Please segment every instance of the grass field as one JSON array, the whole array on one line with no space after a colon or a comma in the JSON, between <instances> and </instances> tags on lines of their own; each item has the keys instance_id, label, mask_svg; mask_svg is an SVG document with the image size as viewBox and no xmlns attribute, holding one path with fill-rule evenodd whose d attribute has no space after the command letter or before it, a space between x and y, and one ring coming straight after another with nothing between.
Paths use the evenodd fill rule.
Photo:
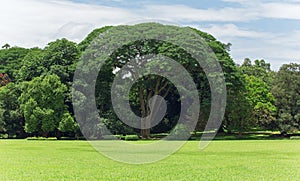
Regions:
<instances>
[{"instance_id":1,"label":"grass field","mask_svg":"<svg viewBox=\"0 0 300 181\"><path fill-rule=\"evenodd\" d=\"M242 141L214 141L203 151L198 150L198 142L194 141L190 141L176 153L166 159L152 164L140 165L132 165L115 162L103 156L96 151L86 141L38 141L16 140L0 140L0 180L152 180L242 180L300 180L300 140L260 140L250 141L246 140Z\"/></svg>"}]
</instances>

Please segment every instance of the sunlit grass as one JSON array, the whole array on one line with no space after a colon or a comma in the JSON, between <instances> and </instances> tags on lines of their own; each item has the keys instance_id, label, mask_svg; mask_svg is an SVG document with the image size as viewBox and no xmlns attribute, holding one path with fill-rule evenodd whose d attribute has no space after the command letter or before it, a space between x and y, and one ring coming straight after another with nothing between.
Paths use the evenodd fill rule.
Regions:
<instances>
[{"instance_id":1,"label":"sunlit grass","mask_svg":"<svg viewBox=\"0 0 300 181\"><path fill-rule=\"evenodd\" d=\"M300 140L274 140L214 141L203 151L198 150L199 142L194 141L190 141L178 152L163 160L156 163L143 165L132 165L116 162L105 157L96 151L85 141L38 141L16 140L0 140L0 180L300 180Z\"/></svg>"}]
</instances>

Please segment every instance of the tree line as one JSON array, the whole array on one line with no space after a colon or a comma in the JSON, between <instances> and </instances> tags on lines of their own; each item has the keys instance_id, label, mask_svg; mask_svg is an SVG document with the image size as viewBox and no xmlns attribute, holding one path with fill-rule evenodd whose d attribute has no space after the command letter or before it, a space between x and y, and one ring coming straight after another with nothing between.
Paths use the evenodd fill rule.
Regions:
<instances>
[{"instance_id":1,"label":"tree line","mask_svg":"<svg viewBox=\"0 0 300 181\"><path fill-rule=\"evenodd\" d=\"M104 33L112 27L107 26L93 31L81 42L77 44L66 39L61 39L51 42L44 48L30 48L10 47L7 43L0 52L0 134L7 134L11 137L23 138L27 136L54 136L58 137L65 136L80 136L81 132L74 116L71 90L75 68L80 58L94 38ZM247 57L241 65L236 64L230 56L230 44L224 44L209 34L196 29L192 29L204 40L213 51L224 72L227 89L227 106L222 124L218 132L235 133L242 133L253 129L279 131L283 134L297 132L300 128L300 64L294 63L282 65L278 71L271 70L270 64L263 60L250 61ZM137 65L143 62L141 58L151 54L161 54L176 60L186 68L197 85L201 107L198 121L195 131L203 131L210 113L211 95L210 87L205 73L191 56L181 48L166 42L154 40L141 40L121 47L109 57L106 64L100 71L96 81L96 104L104 124L108 127L113 134L138 134L146 138L151 137L151 133L166 133L173 129L177 123L180 112L180 104L181 100L177 89L170 81L163 77L153 75L139 78L131 89L129 98L131 109L136 115L144 117L150 114L148 104L152 95L160 95L166 99L167 107L167 112L163 120L156 126L150 129L141 130L130 127L123 123L114 112L112 105L110 92L112 83L115 76L114 72L134 58ZM96 124L98 134L90 135L100 139L104 134L102 124ZM90 129L85 127L81 125L81 129ZM92 116L85 119L94 119ZM85 71L87 77L89 71ZM87 108L83 106L82 111ZM80 95L80 91L75 93ZM80 102L75 104L84 104Z\"/></svg>"}]
</instances>

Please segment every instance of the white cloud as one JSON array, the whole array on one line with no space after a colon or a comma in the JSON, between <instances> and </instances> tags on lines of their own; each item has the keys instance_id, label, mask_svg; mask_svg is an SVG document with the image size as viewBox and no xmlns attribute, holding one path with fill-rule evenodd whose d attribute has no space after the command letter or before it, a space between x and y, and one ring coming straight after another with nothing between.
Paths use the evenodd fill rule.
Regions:
<instances>
[{"instance_id":1,"label":"white cloud","mask_svg":"<svg viewBox=\"0 0 300 181\"><path fill-rule=\"evenodd\" d=\"M216 37L219 40L225 43L232 42L231 54L234 60L239 63L243 62L244 58L257 59L264 59L267 61L271 62L272 68L278 70L280 66L284 63L292 62L296 62L300 63L300 30L291 31L289 34L277 33L263 32L259 32L240 28L233 24L226 24L222 25L212 24L207 27L202 27L195 25L191 26L209 33Z\"/></svg>"},{"instance_id":2,"label":"white cloud","mask_svg":"<svg viewBox=\"0 0 300 181\"><path fill-rule=\"evenodd\" d=\"M130 19L135 19L135 15L124 9L112 7L75 3L68 1L60 1L46 0L48 1L30 0L23 1L15 0L1 2L0 11L1 15L0 22L1 20L0 35L0 44L3 44L7 42L15 45L28 47L35 46L43 46L50 40L66 36L74 41L84 36L96 26L99 27L111 24L119 24L127 21ZM76 34L83 34L79 37L75 37ZM66 30L70 29L69 35ZM75 27L77 32L74 33Z\"/></svg>"},{"instance_id":3,"label":"white cloud","mask_svg":"<svg viewBox=\"0 0 300 181\"><path fill-rule=\"evenodd\" d=\"M9 0L11 1L0 0L0 19L1 23L0 30L0 45L7 43L18 46L29 47L38 46L43 47L50 41L64 37L77 42L81 41L92 29L107 25L115 25L138 21L136 20L150 20L157 19L175 22L175 24L187 25L193 23L209 22L212 25L204 27L196 27L212 34L225 43L230 41L233 45L231 53L235 60L240 60L246 57L255 58L262 58L274 60L275 69L281 64L280 60L286 61L299 60L300 56L299 49L300 43L300 30L292 30L288 35L280 34L274 34L267 32L259 32L250 29L237 27L234 23L241 22L250 22L254 20L267 18L300 20L300 0L270 1L255 0L251 1L243 0L222 0L225 2L240 3L241 7L231 7L204 9L191 7L184 5L160 5L148 3L139 8L131 9L90 4L76 3L66 0ZM216 22L220 23L218 25L212 24ZM122 0L113 0L116 1L124 1Z\"/></svg>"},{"instance_id":4,"label":"white cloud","mask_svg":"<svg viewBox=\"0 0 300 181\"><path fill-rule=\"evenodd\" d=\"M223 9L197 9L182 5L172 5L168 6L162 5L146 5L141 9L132 10L121 8L96 5L79 3L75 3L67 0L46 0L42 1L38 0L29 0L23 1L17 0L1 1L0 11L1 15L0 18L1 22L0 33L0 44L9 43L13 45L29 47L36 46L43 46L51 40L63 37L69 38L74 41L78 41L94 28L106 25L115 25L137 20L142 19L159 19L176 22L185 21L242 21L248 19L253 16L242 9L225 8Z\"/></svg>"},{"instance_id":5,"label":"white cloud","mask_svg":"<svg viewBox=\"0 0 300 181\"><path fill-rule=\"evenodd\" d=\"M150 14L154 17L172 21L220 21L224 22L235 21L244 21L257 18L256 17L256 12L250 11L246 9L242 8L233 8L227 7L219 9L198 9L183 5L147 5L141 12L144 14Z\"/></svg>"},{"instance_id":6,"label":"white cloud","mask_svg":"<svg viewBox=\"0 0 300 181\"><path fill-rule=\"evenodd\" d=\"M93 24L87 23L82 23L70 22L64 25L55 32L51 38L53 39L61 37L65 37L66 38L74 41L79 42L84 39L87 34L93 29L96 28Z\"/></svg>"},{"instance_id":7,"label":"white cloud","mask_svg":"<svg viewBox=\"0 0 300 181\"><path fill-rule=\"evenodd\" d=\"M222 0L225 2L237 3L241 5L241 7L234 7L212 8L207 9L195 8L184 5L161 5L149 4L143 7L140 11L135 12L142 15L150 16L171 21L181 22L188 21L201 21L224 22L242 22L261 19L264 18L289 19L300 20L300 0L273 1L269 1L255 0L251 1L245 0Z\"/></svg>"},{"instance_id":8,"label":"white cloud","mask_svg":"<svg viewBox=\"0 0 300 181\"><path fill-rule=\"evenodd\" d=\"M236 38L239 37L254 38L258 38L268 36L268 34L263 32L258 32L245 29L242 29L233 24L229 24L217 25L213 24L208 27L205 27L201 29L208 32L209 32L217 37L228 38L232 37Z\"/></svg>"},{"instance_id":9,"label":"white cloud","mask_svg":"<svg viewBox=\"0 0 300 181\"><path fill-rule=\"evenodd\" d=\"M223 0L223 2L228 2L237 3L241 5L245 10L247 12L251 11L254 12L252 17L253 19L258 18L266 18L287 19L291 19L300 20L300 0L294 0L274 1L253 0L252 1L244 0Z\"/></svg>"},{"instance_id":10,"label":"white cloud","mask_svg":"<svg viewBox=\"0 0 300 181\"><path fill-rule=\"evenodd\" d=\"M139 9L128 9L80 3L76 3L66 0L25 0L27 1L14 0L6 1L2 0L0 8L0 18L1 22L0 33L0 44L9 43L13 45L24 46L28 47L36 45L43 46L50 40L58 38L65 37L75 41L79 41L90 31L95 27L100 27L106 25L113 25L120 24L141 19L159 19L176 22L201 22L205 21L216 22L234 22L254 20L262 17L277 18L285 18L300 19L300 5L288 4L287 2L281 3L265 3L258 1L230 0L224 0L227 1L240 3L244 5L239 8L226 7L217 9L199 9L190 7L183 5L157 5L149 4L145 5ZM221 27L211 27L210 31L218 35L222 33L229 36L231 32L238 36L247 36L252 37L261 35L254 32L250 32L246 30L239 30L234 25L228 24ZM220 28L224 28L226 30L221 32Z\"/></svg>"},{"instance_id":11,"label":"white cloud","mask_svg":"<svg viewBox=\"0 0 300 181\"><path fill-rule=\"evenodd\" d=\"M295 19L300 20L300 4L284 3L279 3L275 2L277 3L269 3L261 4L261 12L262 12L261 16L267 18L271 18L290 19Z\"/></svg>"}]
</instances>

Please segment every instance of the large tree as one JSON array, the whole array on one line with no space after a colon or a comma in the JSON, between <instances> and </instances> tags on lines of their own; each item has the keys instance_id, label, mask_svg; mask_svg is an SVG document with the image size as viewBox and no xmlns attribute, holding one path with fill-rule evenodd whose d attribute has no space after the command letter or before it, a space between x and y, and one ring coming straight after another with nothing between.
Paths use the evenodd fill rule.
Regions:
<instances>
[{"instance_id":1,"label":"large tree","mask_svg":"<svg viewBox=\"0 0 300 181\"><path fill-rule=\"evenodd\" d=\"M167 79L156 75L152 75L141 77L140 78L135 68L151 61L153 65L160 64L162 69L172 71L172 68L165 65L163 60L147 59L147 55L155 54L159 54L173 59L180 63L189 72L196 84L199 91L201 110L205 110L200 116L200 121L206 123L209 113L211 96L209 83L203 70L192 57L192 56L183 49L175 45L166 42L148 39L145 39L127 44L115 51L106 62L107 66L102 67L101 71L99 74L96 86L96 95L97 105L100 110L106 109L108 111L112 109L110 105L110 91L104 91L106 90L110 90L110 84L106 82L113 80L115 72L120 69L126 64L130 62L130 66L127 70L132 79L137 80L131 90L130 97L131 107L136 114L142 117L150 116L150 110L148 105L151 97L154 95L159 95L167 99L168 110L166 117L174 123L164 120L164 124L173 125L177 120L181 108L177 109L180 104L180 97L178 97L178 91L174 85ZM235 65L228 52L230 46L217 41L213 36L195 29L189 29L200 35L199 37L206 42L216 55L218 61L221 65L225 73L226 80L230 95L234 95L236 91L243 84L239 73ZM142 129L140 134L144 137L149 137L150 133L150 129ZM155 126L152 130L153 132L156 128ZM169 130L160 130L164 132Z\"/></svg>"}]
</instances>

